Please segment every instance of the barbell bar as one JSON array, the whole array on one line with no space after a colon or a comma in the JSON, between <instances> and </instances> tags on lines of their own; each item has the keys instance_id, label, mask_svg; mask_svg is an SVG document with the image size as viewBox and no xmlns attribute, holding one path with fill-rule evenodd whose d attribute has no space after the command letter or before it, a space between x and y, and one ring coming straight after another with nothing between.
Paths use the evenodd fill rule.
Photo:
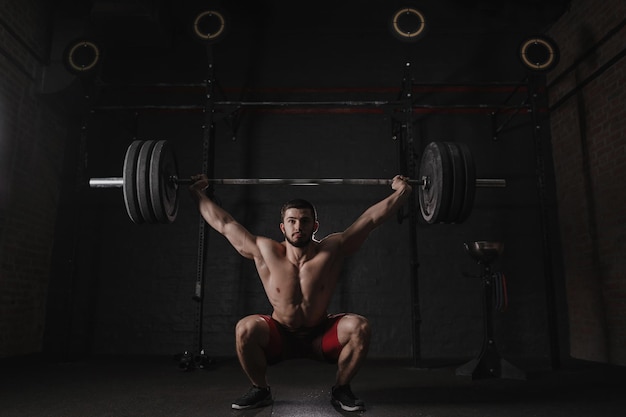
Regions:
<instances>
[{"instance_id":1,"label":"barbell bar","mask_svg":"<svg viewBox=\"0 0 626 417\"><path fill-rule=\"evenodd\" d=\"M357 179L329 178L305 179L256 178L225 178L221 179L208 179L209 183L220 185L299 185L303 186L330 185L389 185L394 181L390 179L373 179L369 178ZM124 178L120 177L107 177L103 178L91 178L89 181L90 188L120 188L124 186ZM505 187L507 182L503 179L489 179L477 178L475 181L477 187L488 188ZM169 180L178 185L190 185L195 181L190 178L179 178L172 176ZM427 178L420 179L409 179L408 184L424 186L427 182Z\"/></svg>"},{"instance_id":2,"label":"barbell bar","mask_svg":"<svg viewBox=\"0 0 626 417\"><path fill-rule=\"evenodd\" d=\"M167 140L145 141L135 140L127 149L124 161L123 177L92 178L88 181L90 188L122 188L127 212L132 221L136 223L172 223L176 217L178 206L178 186L194 183L191 178L179 178L176 159L173 151ZM466 144L451 142L432 142L425 147L419 170L419 179L409 179L409 183L417 186L420 210L423 219L428 223L462 223L471 213L476 188L506 187L505 179L492 179L476 178L473 158ZM393 180L364 178L356 179L336 178L300 179L268 178L231 179L209 179L210 183L221 185L389 185Z\"/></svg>"}]
</instances>

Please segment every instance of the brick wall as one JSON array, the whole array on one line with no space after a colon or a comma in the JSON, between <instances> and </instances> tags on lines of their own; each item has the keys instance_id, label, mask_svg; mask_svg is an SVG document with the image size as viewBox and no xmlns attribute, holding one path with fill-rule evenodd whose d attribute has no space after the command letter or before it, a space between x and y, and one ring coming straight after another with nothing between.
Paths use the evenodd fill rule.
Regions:
<instances>
[{"instance_id":1,"label":"brick wall","mask_svg":"<svg viewBox=\"0 0 626 417\"><path fill-rule=\"evenodd\" d=\"M33 0L0 2L0 115L0 357L40 352L45 319L45 305L58 200L59 173L63 159L65 131L63 118L37 95L37 87L42 68L45 64L48 45L48 14L43 2Z\"/></svg>"},{"instance_id":2,"label":"brick wall","mask_svg":"<svg viewBox=\"0 0 626 417\"><path fill-rule=\"evenodd\" d=\"M582 84L587 84L552 110L551 117L558 200L570 322L571 355L576 358L626 365L626 210L626 58L617 59L626 44L626 27L619 27L626 17L626 4L621 0L610 0L600 3L590 0L572 2L570 9L551 29L549 34L560 47L561 59L559 66L550 75L550 98L553 106L570 91ZM584 58L565 75L565 70L579 58ZM616 31L604 41L600 42L612 30ZM599 71L605 64L607 70Z\"/></svg>"}]
</instances>

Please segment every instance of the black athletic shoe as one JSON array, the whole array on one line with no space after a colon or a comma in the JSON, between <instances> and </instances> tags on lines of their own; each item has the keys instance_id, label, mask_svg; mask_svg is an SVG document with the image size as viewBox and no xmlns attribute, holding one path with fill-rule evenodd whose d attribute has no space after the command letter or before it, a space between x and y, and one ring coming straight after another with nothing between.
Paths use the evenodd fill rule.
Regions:
<instances>
[{"instance_id":1,"label":"black athletic shoe","mask_svg":"<svg viewBox=\"0 0 626 417\"><path fill-rule=\"evenodd\" d=\"M262 407L272 404L273 400L271 395L271 391L269 387L265 388L261 388L256 386L252 386L248 392L238 399L232 403L232 408L240 410L245 409L253 408Z\"/></svg>"},{"instance_id":2,"label":"black athletic shoe","mask_svg":"<svg viewBox=\"0 0 626 417\"><path fill-rule=\"evenodd\" d=\"M359 399L353 394L349 385L343 386L333 386L331 393L331 403L336 406L337 406L346 411L360 411L365 409L365 405L363 401Z\"/></svg>"}]
</instances>

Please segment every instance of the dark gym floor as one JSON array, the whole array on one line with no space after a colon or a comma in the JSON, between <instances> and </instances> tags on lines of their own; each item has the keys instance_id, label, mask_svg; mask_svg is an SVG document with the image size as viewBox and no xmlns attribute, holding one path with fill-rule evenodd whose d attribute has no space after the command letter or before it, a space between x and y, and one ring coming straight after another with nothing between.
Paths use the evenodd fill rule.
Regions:
<instances>
[{"instance_id":1,"label":"dark gym floor","mask_svg":"<svg viewBox=\"0 0 626 417\"><path fill-rule=\"evenodd\" d=\"M98 358L69 362L56 362L21 359L0 361L0 417L72 417L165 416L169 417L224 416L275 416L302 417L353 415L377 416L470 417L545 417L602 417L626 415L626 368L586 362L571 361L556 371L542 365L533 370L526 366L526 380L494 378L472 380L455 374L456 364L442 364L423 367L399 362L370 359L352 383L353 391L366 402L367 412L349 413L337 410L329 403L329 391L334 379L335 366L302 360L286 362L271 368L269 374L275 401L273 405L261 409L240 411L231 410L231 401L245 392L250 387L235 358L216 360L213 369L198 369L186 372L179 370L179 360L171 358Z\"/></svg>"}]
</instances>

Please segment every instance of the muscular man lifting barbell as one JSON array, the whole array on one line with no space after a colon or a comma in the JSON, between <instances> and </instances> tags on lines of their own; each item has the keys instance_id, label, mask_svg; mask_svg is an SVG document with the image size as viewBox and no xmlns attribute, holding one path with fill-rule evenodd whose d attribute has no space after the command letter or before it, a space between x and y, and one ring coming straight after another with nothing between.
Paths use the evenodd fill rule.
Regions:
<instances>
[{"instance_id":1,"label":"muscular man lifting barbell","mask_svg":"<svg viewBox=\"0 0 626 417\"><path fill-rule=\"evenodd\" d=\"M268 365L295 358L308 358L337 364L336 382L331 391L331 402L345 411L364 410L364 403L351 392L350 383L366 358L370 339L370 328L367 319L357 314L347 313L329 315L327 310L339 279L344 259L358 250L372 231L403 205L412 190L407 177L395 176L391 182L392 194L367 209L347 229L318 240L314 236L319 226L314 205L304 200L293 200L282 206L280 228L285 238L283 242L252 234L226 211L211 200L204 191L210 183L205 175L192 177L191 194L197 200L200 213L210 226L225 237L241 255L254 261L266 294L273 308L272 315L255 314L242 318L236 326L236 346L239 362L253 385L247 393L232 403L232 409L244 409L266 406L273 402L266 374Z\"/></svg>"}]
</instances>

